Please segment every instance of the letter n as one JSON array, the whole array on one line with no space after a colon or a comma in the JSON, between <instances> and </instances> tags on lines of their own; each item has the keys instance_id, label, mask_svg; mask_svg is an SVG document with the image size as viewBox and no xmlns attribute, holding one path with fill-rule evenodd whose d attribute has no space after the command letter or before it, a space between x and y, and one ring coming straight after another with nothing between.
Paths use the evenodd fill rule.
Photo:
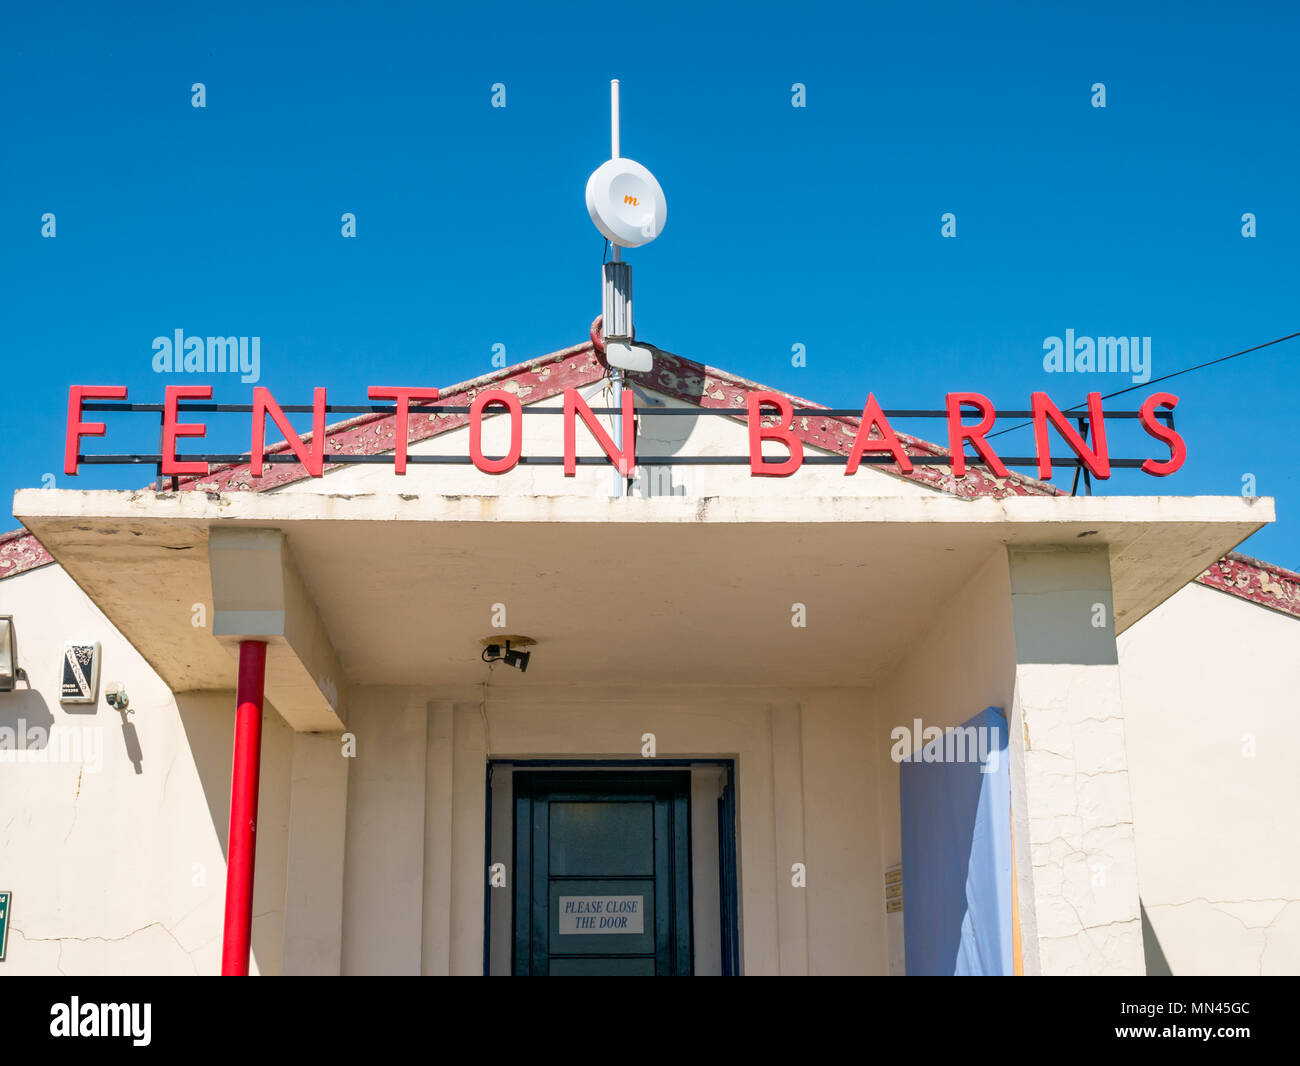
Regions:
<instances>
[{"instance_id":1,"label":"letter n","mask_svg":"<svg viewBox=\"0 0 1300 1066\"><path fill-rule=\"evenodd\" d=\"M293 428L266 387L256 386L254 391L252 441L250 469L251 477L262 477L265 446L265 416L269 413L297 458L312 477L322 477L325 451L324 433L325 425L326 389L320 386L314 390L312 448L308 448Z\"/></svg>"},{"instance_id":2,"label":"letter n","mask_svg":"<svg viewBox=\"0 0 1300 1066\"><path fill-rule=\"evenodd\" d=\"M564 391L564 451L563 462L564 476L571 477L576 474L576 421L579 416L609 459L614 462L620 474L625 477L630 476L635 466L635 428L634 395L631 389L624 389L622 393L622 435L625 448L620 452L576 389L569 388Z\"/></svg>"},{"instance_id":3,"label":"letter n","mask_svg":"<svg viewBox=\"0 0 1300 1066\"><path fill-rule=\"evenodd\" d=\"M1068 419L1044 392L1037 391L1032 394L1032 412L1039 478L1048 479L1053 475L1047 421L1053 423L1071 448L1094 476L1100 479L1109 479L1111 471L1107 447L1101 395L1095 391L1088 395L1089 417L1095 448L1090 449Z\"/></svg>"}]
</instances>

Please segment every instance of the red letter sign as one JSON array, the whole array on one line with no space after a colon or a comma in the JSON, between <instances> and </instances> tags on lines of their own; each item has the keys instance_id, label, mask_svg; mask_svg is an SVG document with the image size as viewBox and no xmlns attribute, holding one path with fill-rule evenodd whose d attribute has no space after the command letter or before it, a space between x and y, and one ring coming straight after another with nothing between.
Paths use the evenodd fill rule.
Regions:
<instances>
[{"instance_id":1,"label":"red letter sign","mask_svg":"<svg viewBox=\"0 0 1300 1066\"><path fill-rule=\"evenodd\" d=\"M564 389L564 476L569 477L574 476L576 471L576 415L580 416L607 456L616 462L617 469L625 477L630 476L635 464L635 432L634 397L631 389L624 389L622 393L622 425L624 450L619 452L613 441L600 424L576 389Z\"/></svg>"},{"instance_id":2,"label":"red letter sign","mask_svg":"<svg viewBox=\"0 0 1300 1066\"><path fill-rule=\"evenodd\" d=\"M208 471L207 464L201 461L179 462L175 454L177 437L202 437L206 435L206 426L202 423L178 424L178 401L185 398L210 399L212 394L211 386L197 386L167 386L165 393L161 471L162 475L206 475Z\"/></svg>"},{"instance_id":3,"label":"red letter sign","mask_svg":"<svg viewBox=\"0 0 1300 1066\"><path fill-rule=\"evenodd\" d=\"M995 423L996 413L991 401L981 394L973 393L948 393L947 399L950 457L954 477L964 476L966 469L966 458L964 452L964 442L969 439L977 452L996 476L1008 477L1010 473L983 437ZM979 408L981 419L978 425L970 426L963 425L961 407L964 403Z\"/></svg>"},{"instance_id":4,"label":"red letter sign","mask_svg":"<svg viewBox=\"0 0 1300 1066\"><path fill-rule=\"evenodd\" d=\"M372 399L392 399L396 401L395 427L395 474L402 475L406 474L408 440L409 434L409 408L410 400L437 400L440 391L436 388L376 387L368 388L368 396Z\"/></svg>"},{"instance_id":5,"label":"red letter sign","mask_svg":"<svg viewBox=\"0 0 1300 1066\"><path fill-rule=\"evenodd\" d=\"M1186 446L1180 434L1156 420L1154 413L1155 407L1166 407L1173 411L1180 399L1175 395L1161 392L1151 395L1143 404L1139 411L1139 418L1145 430L1154 437L1163 441L1168 445L1171 454L1170 459L1162 462L1151 459L1145 461L1140 469L1149 474L1159 477L1167 476L1181 468L1186 458Z\"/></svg>"},{"instance_id":6,"label":"red letter sign","mask_svg":"<svg viewBox=\"0 0 1300 1066\"><path fill-rule=\"evenodd\" d=\"M255 385L250 473L254 477L262 477L264 450L265 414L270 414L299 461L312 477L323 476L325 448L324 436L325 422L326 388L314 389L314 403L312 441L314 447L309 450L294 430L267 388Z\"/></svg>"},{"instance_id":7,"label":"red letter sign","mask_svg":"<svg viewBox=\"0 0 1300 1066\"><path fill-rule=\"evenodd\" d=\"M883 414L873 394L869 393L862 417L860 427L848 457L845 474L851 475L857 472L863 454L868 451L891 453L902 473L912 473L913 465L903 448L899 439ZM869 437L872 427L879 427L882 436L878 439Z\"/></svg>"},{"instance_id":8,"label":"red letter sign","mask_svg":"<svg viewBox=\"0 0 1300 1066\"><path fill-rule=\"evenodd\" d=\"M106 424L99 422L81 422L83 398L104 399L125 399L128 395L126 386L73 386L70 388L65 445L65 474L78 475L78 456L80 440L83 436L103 436L106 432Z\"/></svg>"},{"instance_id":9,"label":"red letter sign","mask_svg":"<svg viewBox=\"0 0 1300 1066\"><path fill-rule=\"evenodd\" d=\"M522 449L522 405L517 396L504 390L488 390L478 394L471 404L469 440L470 454L475 468L490 474L500 474L511 470L519 461ZM484 408L494 404L504 406L509 411L510 429L510 443L506 455L499 459L487 459L482 452L482 423Z\"/></svg>"},{"instance_id":10,"label":"red letter sign","mask_svg":"<svg viewBox=\"0 0 1300 1066\"><path fill-rule=\"evenodd\" d=\"M1047 422L1049 418L1094 477L1108 479L1111 472L1106 441L1101 395L1095 392L1088 394L1089 422L1096 450L1090 450L1083 439L1045 392L1035 391L1031 398L1035 440L1038 463L1038 477L1048 480L1052 475L1052 469Z\"/></svg>"},{"instance_id":11,"label":"red letter sign","mask_svg":"<svg viewBox=\"0 0 1300 1066\"><path fill-rule=\"evenodd\" d=\"M786 397L776 393L758 391L747 395L751 476L766 476L783 477L793 475L800 467L803 460L803 445L792 429L794 417L792 405ZM762 444L763 440L775 440L784 443L789 451L789 458L778 462L766 462L763 457ZM770 427L761 426L761 405L775 406L779 414L779 425Z\"/></svg>"}]
</instances>

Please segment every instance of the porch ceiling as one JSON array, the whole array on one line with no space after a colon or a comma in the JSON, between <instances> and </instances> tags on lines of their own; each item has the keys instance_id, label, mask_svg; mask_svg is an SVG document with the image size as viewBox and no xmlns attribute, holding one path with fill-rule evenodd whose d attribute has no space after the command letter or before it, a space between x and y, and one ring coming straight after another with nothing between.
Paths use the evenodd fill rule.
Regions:
<instances>
[{"instance_id":1,"label":"porch ceiling","mask_svg":"<svg viewBox=\"0 0 1300 1066\"><path fill-rule=\"evenodd\" d=\"M233 687L234 663L208 629L192 625L195 603L212 610L207 533L213 524L281 529L350 681L362 684L476 683L486 678L479 639L491 635L494 604L505 604L506 632L525 634L539 641L528 674L498 667L494 684L595 683L641 678L697 683L864 685L886 674L908 642L924 632L928 617L996 550L1007 544L1109 544L1117 629L1129 626L1274 517L1272 499L1228 497L1020 497L966 500L953 497L623 499L552 497L333 496L310 493L178 493L23 490L15 495L14 512L175 691ZM808 626L791 627L794 603L806 605Z\"/></svg>"}]
</instances>

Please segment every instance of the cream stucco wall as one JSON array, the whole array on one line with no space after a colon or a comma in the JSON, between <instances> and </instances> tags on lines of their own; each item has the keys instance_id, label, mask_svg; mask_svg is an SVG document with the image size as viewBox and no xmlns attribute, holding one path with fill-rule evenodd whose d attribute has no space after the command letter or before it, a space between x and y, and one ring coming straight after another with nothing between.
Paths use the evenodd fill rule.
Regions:
<instances>
[{"instance_id":1,"label":"cream stucco wall","mask_svg":"<svg viewBox=\"0 0 1300 1066\"><path fill-rule=\"evenodd\" d=\"M1053 975L1097 974L1140 975L1144 970L1132 807L1124 745L1124 714L1120 691L1109 549L1103 545L1069 545L1008 548L1017 679L1009 719L1012 818L1025 973Z\"/></svg>"},{"instance_id":2,"label":"cream stucco wall","mask_svg":"<svg viewBox=\"0 0 1300 1066\"><path fill-rule=\"evenodd\" d=\"M344 918L344 973L482 973L483 964L483 881L489 861L484 849L486 767L489 758L640 758L643 734L655 733L658 758L731 758L736 759L743 968L746 973L881 973L885 966L882 871L877 843L879 810L871 769L875 759L864 690L814 689L786 692L691 686L563 687L540 685L499 691L354 690L349 730L356 735L357 756L351 768ZM805 864L807 888L792 886L792 864ZM508 892L497 906L509 908Z\"/></svg>"},{"instance_id":3,"label":"cream stucco wall","mask_svg":"<svg viewBox=\"0 0 1300 1066\"><path fill-rule=\"evenodd\" d=\"M1300 620L1195 584L1179 592L1119 638L1120 662L1148 971L1175 974L1294 974L1300 971L1300 837L1292 825L1300 804Z\"/></svg>"},{"instance_id":4,"label":"cream stucco wall","mask_svg":"<svg viewBox=\"0 0 1300 1066\"><path fill-rule=\"evenodd\" d=\"M34 742L22 761L0 751L0 887L13 893L7 955L0 974L215 974L220 970L234 693L171 694L144 660L58 566L51 565L0 581L0 613L14 615L20 662L30 682L0 696L0 728L46 730L47 743ZM252 937L254 970L270 975L281 971L291 732L275 709L267 707L264 724L257 864ZM62 705L58 697L63 643L75 639L102 643L102 668L96 705ZM130 701L126 720L103 699L110 682L125 685Z\"/></svg>"}]
</instances>

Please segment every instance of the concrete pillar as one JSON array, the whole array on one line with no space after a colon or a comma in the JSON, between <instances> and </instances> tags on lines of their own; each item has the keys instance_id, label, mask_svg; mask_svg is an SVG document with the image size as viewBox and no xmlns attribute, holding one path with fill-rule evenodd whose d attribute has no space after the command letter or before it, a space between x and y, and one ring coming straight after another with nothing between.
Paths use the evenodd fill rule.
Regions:
<instances>
[{"instance_id":1,"label":"concrete pillar","mask_svg":"<svg viewBox=\"0 0 1300 1066\"><path fill-rule=\"evenodd\" d=\"M485 851L484 829L486 818L486 764L492 753L488 740L488 719L491 713L486 708L467 703L456 703L452 717L452 740L455 758L452 780L452 800L451 851L455 859L451 871L450 894L452 915L449 948L449 971L454 976L482 975L483 970L484 897L488 863ZM497 902L496 907L509 906L507 902Z\"/></svg>"},{"instance_id":2,"label":"concrete pillar","mask_svg":"<svg viewBox=\"0 0 1300 1066\"><path fill-rule=\"evenodd\" d=\"M720 845L718 829L718 802L723 789L725 772L722 767L710 765L691 767L691 866L693 907L694 975L699 976L721 976L722 954L720 907Z\"/></svg>"},{"instance_id":3,"label":"concrete pillar","mask_svg":"<svg viewBox=\"0 0 1300 1066\"><path fill-rule=\"evenodd\" d=\"M1013 834L1025 972L1029 974L1144 974L1135 848L1107 546L1014 547L1008 548L1016 658L1011 737Z\"/></svg>"},{"instance_id":4,"label":"concrete pillar","mask_svg":"<svg viewBox=\"0 0 1300 1066\"><path fill-rule=\"evenodd\" d=\"M422 971L425 975L447 976L450 972L450 951L452 904L452 850L454 743L453 729L454 703L436 700L428 705L427 768L425 814L425 848Z\"/></svg>"},{"instance_id":5,"label":"concrete pillar","mask_svg":"<svg viewBox=\"0 0 1300 1066\"><path fill-rule=\"evenodd\" d=\"M296 733L293 738L289 833L286 868L283 967L285 976L338 976L341 971L344 871L349 759L344 757L341 735Z\"/></svg>"},{"instance_id":6,"label":"concrete pillar","mask_svg":"<svg viewBox=\"0 0 1300 1066\"><path fill-rule=\"evenodd\" d=\"M806 976L808 972L808 908L806 887L795 887L793 868L796 863L808 866L805 838L801 710L799 704L771 705L773 796L773 821L777 860L775 875L777 891L777 913L779 933L779 971L782 976Z\"/></svg>"},{"instance_id":7,"label":"concrete pillar","mask_svg":"<svg viewBox=\"0 0 1300 1066\"><path fill-rule=\"evenodd\" d=\"M505 870L505 884L491 887L488 893L491 945L490 973L495 976L509 976L513 967L512 904L515 883L514 846L513 766L496 766L491 778L491 864L501 863Z\"/></svg>"},{"instance_id":8,"label":"concrete pillar","mask_svg":"<svg viewBox=\"0 0 1300 1066\"><path fill-rule=\"evenodd\" d=\"M420 975L422 966L428 714L427 701L413 690L377 687L353 689L349 725L356 738L356 756L349 761L342 967L346 975Z\"/></svg>"}]
</instances>

